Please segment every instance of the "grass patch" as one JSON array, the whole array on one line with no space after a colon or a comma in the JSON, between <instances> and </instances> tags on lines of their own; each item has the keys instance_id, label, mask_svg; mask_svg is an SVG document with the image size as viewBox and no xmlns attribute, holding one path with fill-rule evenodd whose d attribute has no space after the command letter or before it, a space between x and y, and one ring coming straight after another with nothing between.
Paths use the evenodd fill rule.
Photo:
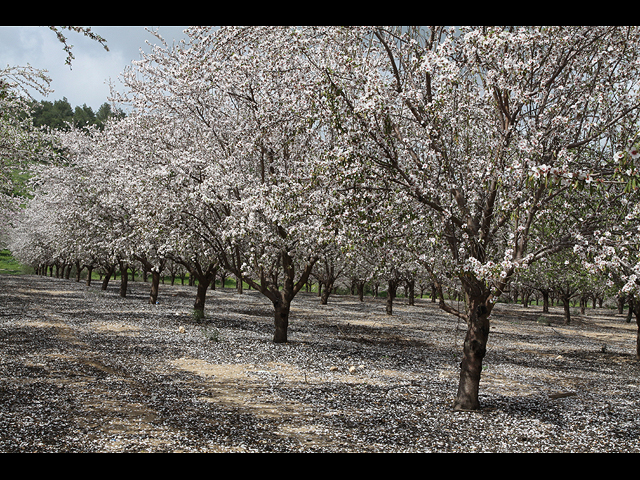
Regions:
<instances>
[{"instance_id":1,"label":"grass patch","mask_svg":"<svg viewBox=\"0 0 640 480\"><path fill-rule=\"evenodd\" d=\"M8 250L0 250L0 274L19 275L27 273L30 269L16 261Z\"/></svg>"}]
</instances>

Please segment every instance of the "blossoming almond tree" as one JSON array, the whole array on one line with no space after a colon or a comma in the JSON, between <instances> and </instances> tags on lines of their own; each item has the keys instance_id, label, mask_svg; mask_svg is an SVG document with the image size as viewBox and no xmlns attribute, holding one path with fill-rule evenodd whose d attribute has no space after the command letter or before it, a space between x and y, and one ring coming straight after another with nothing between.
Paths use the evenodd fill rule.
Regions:
<instances>
[{"instance_id":1,"label":"blossoming almond tree","mask_svg":"<svg viewBox=\"0 0 640 480\"><path fill-rule=\"evenodd\" d=\"M28 210L42 210L47 211L50 225L55 229L49 236L54 255L46 260L69 265L76 263L78 274L83 267L101 267L106 278L102 285L105 289L118 263L126 261L128 249L123 245L130 229L127 213L119 196L118 179L109 156L101 149L102 134L98 129L82 130L72 128L67 132L57 132L62 158L52 164L33 167L35 189L34 194L38 202L29 202ZM120 294L126 295L126 281Z\"/></svg>"},{"instance_id":2,"label":"blossoming almond tree","mask_svg":"<svg viewBox=\"0 0 640 480\"><path fill-rule=\"evenodd\" d=\"M331 47L331 55L305 44L307 55L325 80L327 94L324 107L343 135L342 152L349 151L349 171L361 170L370 181L359 188L381 189L380 179L403 189L412 200L411 207L434 222L433 234L454 275L458 276L467 299L465 313L445 304L444 309L466 320L468 326L455 409L467 410L479 409L478 391L494 299L500 295L518 268L524 268L533 260L531 252L556 249L556 244L533 245L532 229L540 211L556 193L544 182L529 183L530 175L548 168L568 182L577 175L586 181L591 171L599 169L588 152L608 131L638 109L637 91L638 79L633 66L638 65L638 27L577 27L567 26L522 27L378 27L322 29L315 37ZM350 180L343 176L340 188L347 188Z\"/></svg>"},{"instance_id":3,"label":"blossoming almond tree","mask_svg":"<svg viewBox=\"0 0 640 480\"><path fill-rule=\"evenodd\" d=\"M10 225L15 224L12 220L16 218L20 201L20 191L23 186L17 185L16 180L27 170L30 162L47 160L53 153L50 148L51 139L46 132L35 128L30 115L29 97L26 92L28 87L44 95L49 93L50 78L44 72L30 67L8 67L0 69L0 244L4 241Z\"/></svg>"},{"instance_id":4,"label":"blossoming almond tree","mask_svg":"<svg viewBox=\"0 0 640 480\"><path fill-rule=\"evenodd\" d=\"M323 193L313 179L316 163L328 138L324 137L309 95L300 95L301 91L314 88L315 77L296 55L282 55L282 48L287 45L287 32L278 30L254 28L221 28L211 40L210 50L216 54L215 83L222 96L224 108L220 113L230 120L233 150L227 160L227 170L232 174L223 181L233 186L234 200L220 249L225 267L267 297L273 303L275 324L274 343L286 342L291 302L306 283L323 249L330 247L334 240L332 229L328 228L322 214L324 208Z\"/></svg>"},{"instance_id":5,"label":"blossoming almond tree","mask_svg":"<svg viewBox=\"0 0 640 480\"><path fill-rule=\"evenodd\" d=\"M606 282L606 286L618 295L620 314L625 300L629 302L629 321L634 314L638 321L640 317L640 147L638 141L638 122L636 118L615 130L606 146L618 150L610 154L607 164L610 173L603 182L603 187L598 190L599 200L608 209L602 216L602 221L589 238L584 238L574 246L574 252L592 275L602 277ZM640 360L640 322L639 320L636 347L636 357Z\"/></svg>"},{"instance_id":6,"label":"blossoming almond tree","mask_svg":"<svg viewBox=\"0 0 640 480\"><path fill-rule=\"evenodd\" d=\"M182 201L169 201L161 194L158 208L175 213L170 223L175 226L180 218L190 220L190 229L197 234L197 242L210 255L221 260L222 266L264 294L274 305L276 331L273 339L278 343L287 341L287 326L291 301L306 281L317 258L315 251L322 242L311 179L314 152L320 139L313 122L305 114L304 97L296 95L301 75L292 58L282 65L277 42L266 42L252 31L222 28L217 31L201 28L189 29L189 40L171 47L162 41L124 74L128 98L141 118L158 118L155 129L171 126L157 137L158 148L171 143L174 152L166 161L167 180L173 184L173 195ZM167 182L155 183L159 187Z\"/></svg>"},{"instance_id":7,"label":"blossoming almond tree","mask_svg":"<svg viewBox=\"0 0 640 480\"><path fill-rule=\"evenodd\" d=\"M111 127L112 142L108 146L113 163L119 166L121 198L128 214L128 220L131 226L131 233L127 239L131 257L142 263L153 274L149 303L156 303L161 271L168 261L176 262L185 267L197 284L193 313L200 319L204 316L208 288L219 266L217 255L210 243L205 241L216 221L210 221L206 230L202 224L212 215L206 205L195 196L203 180L206 150L192 147L195 137L189 126L172 116L142 115L135 113Z\"/></svg>"},{"instance_id":8,"label":"blossoming almond tree","mask_svg":"<svg viewBox=\"0 0 640 480\"><path fill-rule=\"evenodd\" d=\"M50 87L51 80L46 71L35 68L31 65L15 66L8 65L0 70L0 238L2 243L10 225L16 225L11 220L20 216L16 209L22 200L16 197L15 179L17 175L25 176L30 164L34 162L47 161L55 154L51 147L53 140L46 131L34 128L30 112L31 91L41 95L46 96L53 91ZM50 30L56 34L67 55L66 64L71 65L73 59L72 48L64 34L64 30L74 31L100 43L107 50L106 40L93 32L89 27L69 26L49 26Z\"/></svg>"}]
</instances>

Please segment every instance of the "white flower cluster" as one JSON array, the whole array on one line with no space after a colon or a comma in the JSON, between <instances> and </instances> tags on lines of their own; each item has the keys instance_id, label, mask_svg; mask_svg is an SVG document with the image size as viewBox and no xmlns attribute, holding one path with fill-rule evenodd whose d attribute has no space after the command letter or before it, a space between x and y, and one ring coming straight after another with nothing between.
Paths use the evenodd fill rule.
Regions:
<instances>
[{"instance_id":1,"label":"white flower cluster","mask_svg":"<svg viewBox=\"0 0 640 480\"><path fill-rule=\"evenodd\" d=\"M632 144L630 147L624 150L617 151L615 155L614 154L614 159L618 161L622 160L626 158L630 158L632 160L636 160L640 159L640 144Z\"/></svg>"},{"instance_id":2,"label":"white flower cluster","mask_svg":"<svg viewBox=\"0 0 640 480\"><path fill-rule=\"evenodd\" d=\"M516 261L513 259L514 253L513 249L506 249L502 261L498 262L490 261L485 262L484 264L474 257L467 258L463 264L462 268L463 272L473 274L479 280L485 281L487 285L495 285L499 283L504 282L507 277L525 268L531 256L524 259Z\"/></svg>"},{"instance_id":3,"label":"white flower cluster","mask_svg":"<svg viewBox=\"0 0 640 480\"><path fill-rule=\"evenodd\" d=\"M577 181L587 184L590 184L594 181L591 173L582 171L572 172L566 167L554 167L549 165L543 164L544 165L534 166L530 168L530 177L533 179L549 179L564 185Z\"/></svg>"}]
</instances>

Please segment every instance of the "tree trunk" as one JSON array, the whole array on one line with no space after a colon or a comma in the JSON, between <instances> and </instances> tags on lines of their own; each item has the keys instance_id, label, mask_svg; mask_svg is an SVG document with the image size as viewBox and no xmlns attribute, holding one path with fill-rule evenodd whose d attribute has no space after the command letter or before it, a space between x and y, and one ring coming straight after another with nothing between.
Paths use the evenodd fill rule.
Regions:
<instances>
[{"instance_id":1,"label":"tree trunk","mask_svg":"<svg viewBox=\"0 0 640 480\"><path fill-rule=\"evenodd\" d=\"M216 290L216 280L218 271L218 267L217 267L213 269L212 274L212 278L211 280L209 289L212 290Z\"/></svg>"},{"instance_id":2,"label":"tree trunk","mask_svg":"<svg viewBox=\"0 0 640 480\"><path fill-rule=\"evenodd\" d=\"M155 270L152 270L152 280L150 292L149 304L155 305L157 302L159 291L160 277L160 273Z\"/></svg>"},{"instance_id":3,"label":"tree trunk","mask_svg":"<svg viewBox=\"0 0 640 480\"><path fill-rule=\"evenodd\" d=\"M413 306L415 305L415 280L411 279L413 280L408 280L406 283L406 289L408 293L408 305Z\"/></svg>"},{"instance_id":4,"label":"tree trunk","mask_svg":"<svg viewBox=\"0 0 640 480\"><path fill-rule=\"evenodd\" d=\"M76 261L75 263L76 269L76 282L78 282L79 284L81 277L81 273L84 268L84 267L81 266L80 261Z\"/></svg>"},{"instance_id":5,"label":"tree trunk","mask_svg":"<svg viewBox=\"0 0 640 480\"><path fill-rule=\"evenodd\" d=\"M164 279L161 275L165 266L166 260L162 259L155 265L144 256L136 258L141 262L142 266L143 277L145 277L144 281L148 282L148 274L151 273L152 278L149 298L148 303L155 305L159 294L159 288L160 282Z\"/></svg>"},{"instance_id":6,"label":"tree trunk","mask_svg":"<svg viewBox=\"0 0 640 480\"><path fill-rule=\"evenodd\" d=\"M564 325L570 325L571 320L570 303L570 298L567 296L562 297L562 298L564 309Z\"/></svg>"},{"instance_id":7,"label":"tree trunk","mask_svg":"<svg viewBox=\"0 0 640 480\"><path fill-rule=\"evenodd\" d=\"M288 255L287 249L282 249L280 259L280 265L284 273L281 288L279 287L277 271L271 274L272 282L267 281L263 271L259 280L255 280L250 277L243 278L241 272L236 269L233 261L229 261L229 257L222 257L224 267L246 282L250 287L254 288L271 300L274 307L274 320L275 330L273 339L274 343L286 343L288 339L288 327L291 302L295 296L304 286L308 281L312 270L318 259L317 257L309 258L299 280L295 283L295 268L293 259Z\"/></svg>"},{"instance_id":8,"label":"tree trunk","mask_svg":"<svg viewBox=\"0 0 640 480\"><path fill-rule=\"evenodd\" d=\"M324 288L321 295L321 302L320 300L321 305L327 305L329 297L333 287L333 280L329 280L324 286Z\"/></svg>"},{"instance_id":9,"label":"tree trunk","mask_svg":"<svg viewBox=\"0 0 640 480\"><path fill-rule=\"evenodd\" d=\"M128 267L126 263L121 262L120 265L121 277L121 281L119 293L120 297L126 297L127 293L128 283Z\"/></svg>"},{"instance_id":10,"label":"tree trunk","mask_svg":"<svg viewBox=\"0 0 640 480\"><path fill-rule=\"evenodd\" d=\"M284 276L281 290L276 292L271 292L272 296L272 302L274 306L274 322L275 326L274 339L274 343L286 343L288 340L288 330L289 316L291 303L295 296L307 281L314 266L318 258L309 259L297 283L295 281L295 269L293 260L289 255L287 251L283 250L281 259Z\"/></svg>"},{"instance_id":11,"label":"tree trunk","mask_svg":"<svg viewBox=\"0 0 640 480\"><path fill-rule=\"evenodd\" d=\"M87 269L88 271L86 283L87 286L91 286L93 267L94 266L88 266Z\"/></svg>"},{"instance_id":12,"label":"tree trunk","mask_svg":"<svg viewBox=\"0 0 640 480\"><path fill-rule=\"evenodd\" d=\"M106 291L110 280L112 275L113 275L115 268L115 266L111 266L105 273L104 280L103 278L101 289L104 291Z\"/></svg>"},{"instance_id":13,"label":"tree trunk","mask_svg":"<svg viewBox=\"0 0 640 480\"><path fill-rule=\"evenodd\" d=\"M468 319L468 329L464 343L460 374L459 388L453 406L454 410L459 411L476 410L480 408L479 401L479 389L483 360L486 354L486 349L490 328L489 316L490 312L486 305L486 298L472 298L467 295L469 308Z\"/></svg>"},{"instance_id":14,"label":"tree trunk","mask_svg":"<svg viewBox=\"0 0 640 480\"><path fill-rule=\"evenodd\" d=\"M618 314L621 314L621 316L624 312L624 306L626 301L626 297L623 295L618 295L617 298Z\"/></svg>"},{"instance_id":15,"label":"tree trunk","mask_svg":"<svg viewBox=\"0 0 640 480\"><path fill-rule=\"evenodd\" d=\"M393 303L396 296L398 283L396 280L388 280L388 288L386 304L386 315L393 315Z\"/></svg>"},{"instance_id":16,"label":"tree trunk","mask_svg":"<svg viewBox=\"0 0 640 480\"><path fill-rule=\"evenodd\" d=\"M630 323L636 306L635 298L633 296L629 296L628 295L627 300L629 307L626 318L626 323Z\"/></svg>"},{"instance_id":17,"label":"tree trunk","mask_svg":"<svg viewBox=\"0 0 640 480\"><path fill-rule=\"evenodd\" d=\"M549 313L549 292L547 291L542 291L543 301L543 313Z\"/></svg>"},{"instance_id":18,"label":"tree trunk","mask_svg":"<svg viewBox=\"0 0 640 480\"><path fill-rule=\"evenodd\" d=\"M202 320L205 316L204 312L206 301L206 296L209 285L211 279L205 275L202 276L198 275L199 276L193 280L197 280L197 287L196 296L194 304L194 316L197 321Z\"/></svg>"},{"instance_id":19,"label":"tree trunk","mask_svg":"<svg viewBox=\"0 0 640 480\"><path fill-rule=\"evenodd\" d=\"M243 294L243 283L242 276L240 275L236 275L236 290L238 294ZM240 250L236 245L235 249L235 253L236 269L239 273L241 270L241 265Z\"/></svg>"},{"instance_id":20,"label":"tree trunk","mask_svg":"<svg viewBox=\"0 0 640 480\"><path fill-rule=\"evenodd\" d=\"M274 323L275 327L274 338L274 343L287 343L288 339L288 330L290 307L290 301L288 301L284 298L284 291L283 294L280 298L273 302L274 308Z\"/></svg>"}]
</instances>

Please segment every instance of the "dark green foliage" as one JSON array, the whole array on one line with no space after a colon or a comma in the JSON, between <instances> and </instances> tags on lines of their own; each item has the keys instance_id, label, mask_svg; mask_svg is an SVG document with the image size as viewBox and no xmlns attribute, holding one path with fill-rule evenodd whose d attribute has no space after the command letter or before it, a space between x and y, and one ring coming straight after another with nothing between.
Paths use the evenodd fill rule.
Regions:
<instances>
[{"instance_id":1,"label":"dark green foliage","mask_svg":"<svg viewBox=\"0 0 640 480\"><path fill-rule=\"evenodd\" d=\"M54 129L66 129L67 127L66 122L72 122L74 112L66 98L62 100L57 100L54 102L46 101L36 102L34 105L33 114L32 114L35 127L48 126Z\"/></svg>"},{"instance_id":2,"label":"dark green foliage","mask_svg":"<svg viewBox=\"0 0 640 480\"><path fill-rule=\"evenodd\" d=\"M69 124L79 127L97 125L101 130L108 119L115 116L120 117L124 115L121 112L112 110L111 105L105 102L98 110L96 114L90 106L84 105L73 108L66 97L61 100L52 101L43 101L33 103L33 122L36 127L47 126L53 129L65 130L69 128Z\"/></svg>"}]
</instances>

